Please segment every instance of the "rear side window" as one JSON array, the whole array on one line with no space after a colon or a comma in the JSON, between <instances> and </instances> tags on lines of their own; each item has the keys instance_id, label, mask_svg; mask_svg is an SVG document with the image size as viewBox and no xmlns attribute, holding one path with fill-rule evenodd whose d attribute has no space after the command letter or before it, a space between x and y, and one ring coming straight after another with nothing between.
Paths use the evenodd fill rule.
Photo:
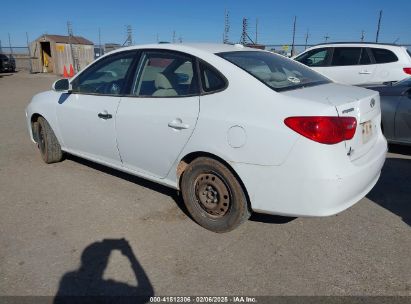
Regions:
<instances>
[{"instance_id":1,"label":"rear side window","mask_svg":"<svg viewBox=\"0 0 411 304\"><path fill-rule=\"evenodd\" d=\"M198 94L198 79L196 76L194 60L192 57L172 52L164 51L154 51L144 53L140 65L140 70L133 87L133 95L137 96L154 97L175 97L190 96Z\"/></svg>"},{"instance_id":2,"label":"rear side window","mask_svg":"<svg viewBox=\"0 0 411 304\"><path fill-rule=\"evenodd\" d=\"M201 61L200 65L200 69L201 79L203 91L208 93L218 91L224 89L226 86L226 81L220 73L216 71L216 70L207 64Z\"/></svg>"},{"instance_id":3,"label":"rear side window","mask_svg":"<svg viewBox=\"0 0 411 304\"><path fill-rule=\"evenodd\" d=\"M343 47L339 47L334 49L332 61L332 66L344 66L357 65L359 64L362 51L362 48L349 47L345 48Z\"/></svg>"},{"instance_id":4,"label":"rear side window","mask_svg":"<svg viewBox=\"0 0 411 304\"><path fill-rule=\"evenodd\" d=\"M407 52L410 58L411 58L411 51L407 49Z\"/></svg>"},{"instance_id":5,"label":"rear side window","mask_svg":"<svg viewBox=\"0 0 411 304\"><path fill-rule=\"evenodd\" d=\"M371 50L377 64L394 62L398 61L398 58L392 51L385 49L372 48Z\"/></svg>"},{"instance_id":6,"label":"rear side window","mask_svg":"<svg viewBox=\"0 0 411 304\"><path fill-rule=\"evenodd\" d=\"M308 66L313 67L317 67L326 66L329 54L329 49L325 48L318 48L320 49L315 49L307 52L296 58L296 60Z\"/></svg>"}]
</instances>

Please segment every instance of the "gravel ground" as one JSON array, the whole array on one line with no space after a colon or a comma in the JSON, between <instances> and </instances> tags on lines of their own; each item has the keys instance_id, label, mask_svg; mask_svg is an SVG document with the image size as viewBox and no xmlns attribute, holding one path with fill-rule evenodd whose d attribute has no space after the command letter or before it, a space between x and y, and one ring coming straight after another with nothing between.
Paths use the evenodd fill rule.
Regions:
<instances>
[{"instance_id":1,"label":"gravel ground","mask_svg":"<svg viewBox=\"0 0 411 304\"><path fill-rule=\"evenodd\" d=\"M35 145L30 142L26 128L24 110L31 97L36 93L50 88L56 76L19 72L14 75L0 73L0 295L33 295L84 294L92 291L114 294L203 295L411 295L411 149L393 147L387 158L380 181L369 195L351 208L338 215L325 218L286 218L273 216L257 215L234 231L226 234L215 234L200 227L186 215L181 199L174 191L147 181L71 156L61 163L49 165L43 163Z\"/></svg>"}]
</instances>

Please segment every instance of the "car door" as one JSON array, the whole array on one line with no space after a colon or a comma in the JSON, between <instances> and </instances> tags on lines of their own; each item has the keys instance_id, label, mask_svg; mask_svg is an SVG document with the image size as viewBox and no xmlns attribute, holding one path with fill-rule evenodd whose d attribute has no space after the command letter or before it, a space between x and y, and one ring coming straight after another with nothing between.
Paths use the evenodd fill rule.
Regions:
<instances>
[{"instance_id":1,"label":"car door","mask_svg":"<svg viewBox=\"0 0 411 304\"><path fill-rule=\"evenodd\" d=\"M172 165L188 141L195 127L199 113L199 97L198 80L195 59L182 53L163 50L147 50L142 53L133 85L129 96L122 97L117 114L117 140L122 161L125 168L160 178L166 177Z\"/></svg>"},{"instance_id":2,"label":"car door","mask_svg":"<svg viewBox=\"0 0 411 304\"><path fill-rule=\"evenodd\" d=\"M366 48L356 47L335 47L332 53L332 57L330 66L326 68L327 70L325 73L331 78L336 81L344 84L357 85L366 84L371 81L375 68L371 61L370 57Z\"/></svg>"},{"instance_id":3,"label":"car door","mask_svg":"<svg viewBox=\"0 0 411 304\"><path fill-rule=\"evenodd\" d=\"M403 142L411 143L411 88L405 88L405 89L400 99L400 103L399 103L395 117L395 130L396 140Z\"/></svg>"},{"instance_id":4,"label":"car door","mask_svg":"<svg viewBox=\"0 0 411 304\"><path fill-rule=\"evenodd\" d=\"M73 91L69 94L63 94L60 99L57 109L57 117L62 138L65 148L70 152L104 162L121 165L119 153L117 148L115 127L116 115L122 92L126 87L126 80L136 55L136 52L123 52L113 54L98 61L80 74L71 83Z\"/></svg>"}]
</instances>

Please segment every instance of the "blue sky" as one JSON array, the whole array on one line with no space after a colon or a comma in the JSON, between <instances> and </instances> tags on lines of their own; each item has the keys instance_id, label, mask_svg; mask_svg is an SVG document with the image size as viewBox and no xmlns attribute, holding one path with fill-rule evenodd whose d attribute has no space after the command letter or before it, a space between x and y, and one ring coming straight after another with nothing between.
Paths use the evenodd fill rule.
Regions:
<instances>
[{"instance_id":1,"label":"blue sky","mask_svg":"<svg viewBox=\"0 0 411 304\"><path fill-rule=\"evenodd\" d=\"M377 22L379 10L383 10L382 27L380 37L380 42L392 42L399 38L398 43L411 43L411 0L388 1L384 0L354 0L334 1L330 0L292 1L250 1L225 1L151 0L139 1L114 0L86 1L49 1L45 2L22 0L18 1L1 1L0 38L3 47L8 46L8 32L11 36L12 46L26 46L26 31L32 40L44 33L55 34L67 34L66 24L69 19L73 23L74 34L83 36L98 44L98 29L101 29L102 42L110 42L123 43L126 38L126 25L131 24L135 44L155 42L158 34L159 40L171 41L173 31L186 42L221 42L224 24L224 10L229 9L231 27L229 36L231 41L238 42L240 38L242 18L249 17L249 30L250 36L254 38L255 19L259 18L259 42L267 44L282 44L291 43L293 18L297 15L296 43L304 43L305 34L308 28L310 33L309 43L322 43L326 34L330 35L330 41L358 40L364 29L366 42L375 40Z\"/></svg>"}]
</instances>

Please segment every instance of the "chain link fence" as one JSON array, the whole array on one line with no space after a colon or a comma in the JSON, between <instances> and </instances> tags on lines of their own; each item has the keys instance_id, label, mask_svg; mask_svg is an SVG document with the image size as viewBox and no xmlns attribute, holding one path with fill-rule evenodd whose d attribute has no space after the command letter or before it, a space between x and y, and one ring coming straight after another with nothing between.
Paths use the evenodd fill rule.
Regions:
<instances>
[{"instance_id":1,"label":"chain link fence","mask_svg":"<svg viewBox=\"0 0 411 304\"><path fill-rule=\"evenodd\" d=\"M28 47L0 47L0 53L13 57L16 63L16 70L25 70L30 71L31 67L30 62L30 53ZM285 56L291 56L292 45L288 44L266 44L265 49L281 54ZM97 44L94 51L99 53L95 55L96 58L105 53L114 49L121 47L120 45L114 45L116 46L110 44L109 46L103 46L99 47ZM308 48L314 46L313 44L295 44L295 54L299 54ZM411 52L411 44L402 44Z\"/></svg>"},{"instance_id":2,"label":"chain link fence","mask_svg":"<svg viewBox=\"0 0 411 304\"><path fill-rule=\"evenodd\" d=\"M27 47L3 47L0 49L0 53L4 54L14 59L16 64L16 70L25 70L30 71L30 57L29 48Z\"/></svg>"}]
</instances>

